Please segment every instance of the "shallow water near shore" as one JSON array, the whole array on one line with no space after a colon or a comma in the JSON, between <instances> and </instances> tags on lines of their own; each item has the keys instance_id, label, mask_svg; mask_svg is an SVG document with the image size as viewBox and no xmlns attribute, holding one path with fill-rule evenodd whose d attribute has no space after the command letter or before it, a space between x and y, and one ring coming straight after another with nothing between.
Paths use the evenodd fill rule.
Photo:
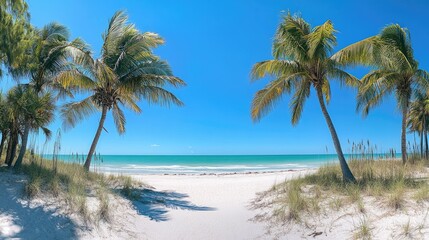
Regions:
<instances>
[{"instance_id":1,"label":"shallow water near shore","mask_svg":"<svg viewBox=\"0 0 429 240\"><path fill-rule=\"evenodd\" d=\"M92 170L103 172L131 174L224 174L254 172L287 171L290 170L313 169L328 163L336 163L338 159L336 154L308 154L306 155L98 155L93 159ZM59 155L58 159L69 162L83 163L85 159L84 155L69 154L71 155ZM50 159L53 155L47 155L45 157ZM346 159L352 156L346 155Z\"/></svg>"}]
</instances>

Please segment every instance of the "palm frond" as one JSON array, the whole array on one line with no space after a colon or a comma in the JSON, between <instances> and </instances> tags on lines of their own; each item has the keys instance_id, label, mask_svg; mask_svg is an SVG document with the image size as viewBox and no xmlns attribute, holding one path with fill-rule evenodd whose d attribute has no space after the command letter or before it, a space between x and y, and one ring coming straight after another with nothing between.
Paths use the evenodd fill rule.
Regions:
<instances>
[{"instance_id":1,"label":"palm frond","mask_svg":"<svg viewBox=\"0 0 429 240\"><path fill-rule=\"evenodd\" d=\"M152 103L158 104L164 106L169 106L172 104L174 104L178 106L182 106L185 104L172 93L167 90L160 87L154 86L144 86L144 87L140 89L136 89L136 94L140 96L148 102L149 104Z\"/></svg>"},{"instance_id":2,"label":"palm frond","mask_svg":"<svg viewBox=\"0 0 429 240\"><path fill-rule=\"evenodd\" d=\"M301 116L306 99L310 96L311 81L301 81L296 84L296 89L295 93L292 98L291 106L292 114L292 124L295 125L297 124Z\"/></svg>"},{"instance_id":3,"label":"palm frond","mask_svg":"<svg viewBox=\"0 0 429 240\"><path fill-rule=\"evenodd\" d=\"M120 94L120 98L119 101L126 107L130 109L136 113L138 113L138 114L142 112L141 108L137 105L138 97L132 94Z\"/></svg>"},{"instance_id":4,"label":"palm frond","mask_svg":"<svg viewBox=\"0 0 429 240\"><path fill-rule=\"evenodd\" d=\"M126 120L123 112L116 103L113 104L112 113L115 125L119 134L121 134L125 133L125 126Z\"/></svg>"},{"instance_id":5,"label":"palm frond","mask_svg":"<svg viewBox=\"0 0 429 240\"><path fill-rule=\"evenodd\" d=\"M341 69L336 67L331 67L327 72L327 76L328 78L340 81L340 84L343 85L355 87L359 87L360 83L359 79L358 79L352 75Z\"/></svg>"},{"instance_id":6,"label":"palm frond","mask_svg":"<svg viewBox=\"0 0 429 240\"><path fill-rule=\"evenodd\" d=\"M123 34L126 29L126 25L128 20L128 16L126 15L124 11L117 11L110 20L109 23L107 31L103 34L103 38L104 42L102 48L102 57L106 57L110 55L112 51L115 51L118 41L123 35Z\"/></svg>"},{"instance_id":7,"label":"palm frond","mask_svg":"<svg viewBox=\"0 0 429 240\"><path fill-rule=\"evenodd\" d=\"M80 89L88 90L92 89L96 87L96 84L92 79L78 71L77 69L71 69L73 70L63 71L61 72L55 77L54 82L56 82L60 84L65 88L74 88L78 87Z\"/></svg>"},{"instance_id":8,"label":"palm frond","mask_svg":"<svg viewBox=\"0 0 429 240\"><path fill-rule=\"evenodd\" d=\"M254 80L262 78L268 75L278 77L285 75L291 74L302 71L299 66L297 62L293 61L285 60L267 60L269 61L265 61L257 63L253 66L251 73L252 78L253 82Z\"/></svg>"},{"instance_id":9,"label":"palm frond","mask_svg":"<svg viewBox=\"0 0 429 240\"><path fill-rule=\"evenodd\" d=\"M331 90L329 80L325 78L324 80L323 78L322 87L322 92L325 98L327 104L329 104L331 99Z\"/></svg>"},{"instance_id":10,"label":"palm frond","mask_svg":"<svg viewBox=\"0 0 429 240\"><path fill-rule=\"evenodd\" d=\"M308 54L311 59L324 59L328 57L328 55L336 44L335 30L331 21L329 20L323 24L315 28L308 36L307 40L309 47L309 52Z\"/></svg>"},{"instance_id":11,"label":"palm frond","mask_svg":"<svg viewBox=\"0 0 429 240\"><path fill-rule=\"evenodd\" d=\"M52 134L51 130L45 127L41 127L41 129L46 138L46 140L49 140L51 138Z\"/></svg>"},{"instance_id":12,"label":"palm frond","mask_svg":"<svg viewBox=\"0 0 429 240\"><path fill-rule=\"evenodd\" d=\"M365 75L362 79L362 83L359 89L357 99L357 110L362 112L363 116L367 116L370 109L376 106L382 102L384 96L394 91L395 87L394 81L392 81L397 75L393 72L373 71Z\"/></svg>"},{"instance_id":13,"label":"palm frond","mask_svg":"<svg viewBox=\"0 0 429 240\"><path fill-rule=\"evenodd\" d=\"M284 93L290 93L292 87L295 83L294 82L298 79L302 77L303 73L297 73L290 75L286 76L282 76L277 79L272 81L263 89L258 91L255 95L252 102L251 111L251 116L254 121L258 121L272 109L276 103Z\"/></svg>"},{"instance_id":14,"label":"palm frond","mask_svg":"<svg viewBox=\"0 0 429 240\"><path fill-rule=\"evenodd\" d=\"M335 61L341 65L360 65L371 66L376 64L374 57L375 52L379 49L379 41L377 36L373 36L365 39L353 44L347 46L336 53L330 58Z\"/></svg>"},{"instance_id":15,"label":"palm frond","mask_svg":"<svg viewBox=\"0 0 429 240\"><path fill-rule=\"evenodd\" d=\"M63 119L63 124L64 128L73 127L80 121L92 114L98 110L96 106L94 104L92 100L92 96L90 96L80 101L64 104L61 110L61 115Z\"/></svg>"},{"instance_id":16,"label":"palm frond","mask_svg":"<svg viewBox=\"0 0 429 240\"><path fill-rule=\"evenodd\" d=\"M304 61L308 59L307 53L309 48L306 40L307 36L310 32L310 25L304 21L304 19L298 16L293 16L289 14L283 18L283 22L280 24L274 37L273 50L272 50L274 58L279 59L288 59L301 61L302 60Z\"/></svg>"}]
</instances>

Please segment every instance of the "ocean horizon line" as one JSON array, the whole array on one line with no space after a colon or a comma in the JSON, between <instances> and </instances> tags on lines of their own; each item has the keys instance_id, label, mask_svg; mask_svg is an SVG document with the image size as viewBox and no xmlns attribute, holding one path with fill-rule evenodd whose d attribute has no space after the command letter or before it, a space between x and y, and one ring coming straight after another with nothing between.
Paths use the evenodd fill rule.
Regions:
<instances>
[{"instance_id":1,"label":"ocean horizon line","mask_svg":"<svg viewBox=\"0 0 429 240\"><path fill-rule=\"evenodd\" d=\"M303 156L303 155L307 156L328 155L338 155L335 153L302 153L272 154L102 154L97 153L97 155L106 156ZM72 153L68 154L64 153L58 154L60 156L82 155L86 156L88 154L78 153ZM367 154L369 153L363 155L366 155L364 156L373 154L374 155L391 155L391 153L375 153ZM360 156L363 154L357 153L344 153L344 155L353 155ZM55 154L50 153L48 154L39 154L46 156L46 155L51 156ZM395 155L401 154L401 152L395 152Z\"/></svg>"}]
</instances>

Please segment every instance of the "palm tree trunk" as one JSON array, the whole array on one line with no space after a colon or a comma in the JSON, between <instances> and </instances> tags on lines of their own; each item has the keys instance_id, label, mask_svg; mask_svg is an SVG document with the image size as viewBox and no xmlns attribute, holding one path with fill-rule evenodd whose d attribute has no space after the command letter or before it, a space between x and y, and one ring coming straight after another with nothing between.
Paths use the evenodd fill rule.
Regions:
<instances>
[{"instance_id":1,"label":"palm tree trunk","mask_svg":"<svg viewBox=\"0 0 429 240\"><path fill-rule=\"evenodd\" d=\"M9 135L7 145L7 147L5 161L5 162L3 163L8 164L11 153L13 139L12 134L12 132L8 132L10 133L7 135Z\"/></svg>"},{"instance_id":2,"label":"palm tree trunk","mask_svg":"<svg viewBox=\"0 0 429 240\"><path fill-rule=\"evenodd\" d=\"M425 158L427 159L429 158L429 154L428 139L428 131L426 127L425 128L425 133L424 131L425 141L425 148L426 146L425 153Z\"/></svg>"},{"instance_id":3,"label":"palm tree trunk","mask_svg":"<svg viewBox=\"0 0 429 240\"><path fill-rule=\"evenodd\" d=\"M401 146L402 160L403 164L406 164L407 160L407 154L406 137L406 131L407 127L406 126L407 114L408 110L406 106L403 110L402 115L402 124L401 141Z\"/></svg>"},{"instance_id":4,"label":"palm tree trunk","mask_svg":"<svg viewBox=\"0 0 429 240\"><path fill-rule=\"evenodd\" d=\"M4 144L7 137L7 133L5 131L4 133L3 131L1 140L0 145L0 159L1 159L4 147Z\"/></svg>"},{"instance_id":5,"label":"palm tree trunk","mask_svg":"<svg viewBox=\"0 0 429 240\"><path fill-rule=\"evenodd\" d=\"M420 155L423 160L424 157L424 147L423 143L424 135L422 130L419 135L420 137Z\"/></svg>"},{"instance_id":6,"label":"palm tree trunk","mask_svg":"<svg viewBox=\"0 0 429 240\"><path fill-rule=\"evenodd\" d=\"M97 131L94 138L92 143L88 154L86 160L84 164L84 168L88 171L89 171L90 166L93 154L94 154L96 147L97 144L102 131L103 127L106 117L107 111L107 107L105 106L103 106L102 110L102 114Z\"/></svg>"},{"instance_id":7,"label":"palm tree trunk","mask_svg":"<svg viewBox=\"0 0 429 240\"><path fill-rule=\"evenodd\" d=\"M18 142L18 134L16 133L11 132L10 141L10 145L8 147L8 153L9 155L7 159L6 158L7 164L10 168L11 167L16 153L16 150Z\"/></svg>"},{"instance_id":8,"label":"palm tree trunk","mask_svg":"<svg viewBox=\"0 0 429 240\"><path fill-rule=\"evenodd\" d=\"M320 85L317 85L316 88L318 98L322 112L324 116L332 137L333 141L340 163L341 171L342 171L343 179L346 182L356 182L355 178L352 173L346 161L343 153L341 147L337 134L331 119L325 105L323 94Z\"/></svg>"},{"instance_id":9,"label":"palm tree trunk","mask_svg":"<svg viewBox=\"0 0 429 240\"><path fill-rule=\"evenodd\" d=\"M28 138L30 127L29 121L27 121L24 128L24 132L22 136L22 139L20 151L18 157L14 166L15 169L21 168L20 167L22 163L23 158L25 154L28 140Z\"/></svg>"}]
</instances>

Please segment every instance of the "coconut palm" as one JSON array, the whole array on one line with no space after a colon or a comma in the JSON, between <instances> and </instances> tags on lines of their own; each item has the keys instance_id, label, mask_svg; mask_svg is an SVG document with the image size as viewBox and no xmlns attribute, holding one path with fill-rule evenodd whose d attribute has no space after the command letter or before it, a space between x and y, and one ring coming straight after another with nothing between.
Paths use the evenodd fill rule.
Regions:
<instances>
[{"instance_id":1,"label":"coconut palm","mask_svg":"<svg viewBox=\"0 0 429 240\"><path fill-rule=\"evenodd\" d=\"M330 53L336 43L335 31L331 21L327 21L323 24L312 29L308 23L302 18L288 14L284 17L282 22L278 28L274 39L273 48L273 55L274 59L257 63L253 66L252 73L253 79L259 79L269 75L275 78L261 90L256 93L253 100L251 110L251 116L254 121L258 121L263 116L271 110L276 102L284 94L288 94L294 91L290 105L292 113L292 124L297 124L301 116L305 101L310 95L311 88L315 89L322 112L332 136L333 142L339 159L344 181L349 182L354 182L355 178L349 168L341 148L340 142L332 121L325 104L325 99L328 103L330 99L330 80L335 79L347 85L357 85L359 80L337 67L337 63L330 58Z\"/></svg>"},{"instance_id":2,"label":"coconut palm","mask_svg":"<svg viewBox=\"0 0 429 240\"><path fill-rule=\"evenodd\" d=\"M176 77L172 76L172 72L168 64L160 59L152 53L152 49L164 43L163 39L156 34L147 32L143 34L137 30L134 25L127 23L127 16L120 11L114 14L109 23L108 28L103 37L104 41L101 52L101 56L97 59L92 58L90 52L83 52L75 55L75 62L81 65L76 69L61 73L56 80L66 87L78 88L82 91L88 91L91 95L81 101L65 104L61 111L66 126L75 126L78 121L98 110L101 111L101 117L84 165L85 169L89 170L92 158L102 131L107 114L111 110L117 130L122 135L125 131L125 116L121 107L126 107L137 113L142 111L137 104L142 98L150 103L165 105L175 104L180 106L184 104L174 95L163 87L169 85L175 87L184 86L185 82Z\"/></svg>"},{"instance_id":3,"label":"coconut palm","mask_svg":"<svg viewBox=\"0 0 429 240\"><path fill-rule=\"evenodd\" d=\"M405 165L407 158L406 131L407 125L407 115L413 93L417 89L428 89L429 74L425 71L418 68L418 63L414 57L409 30L396 24L392 24L384 28L379 35L368 38L344 48L337 53L333 57L336 61L344 65L353 65L360 64L376 68L362 78L357 99L358 100L357 109L362 111L363 115L366 116L371 108L379 104L389 94L394 93L400 111L402 115L402 123L401 144L402 160Z\"/></svg>"},{"instance_id":4,"label":"coconut palm","mask_svg":"<svg viewBox=\"0 0 429 240\"><path fill-rule=\"evenodd\" d=\"M416 91L414 100L411 102L408 115L407 124L411 131L419 132L420 140L420 145L421 157L429 158L428 140L427 136L428 132L429 120L429 97L426 92L422 93L421 91Z\"/></svg>"}]
</instances>

